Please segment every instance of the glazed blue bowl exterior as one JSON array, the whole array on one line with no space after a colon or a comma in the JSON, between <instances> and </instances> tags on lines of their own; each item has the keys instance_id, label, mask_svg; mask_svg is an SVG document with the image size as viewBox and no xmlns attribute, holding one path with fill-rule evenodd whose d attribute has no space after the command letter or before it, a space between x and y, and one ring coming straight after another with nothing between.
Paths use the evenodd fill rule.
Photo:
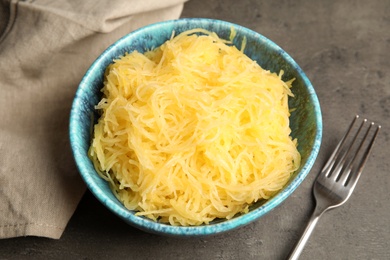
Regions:
<instances>
[{"instance_id":1,"label":"glazed blue bowl exterior","mask_svg":"<svg viewBox=\"0 0 390 260\"><path fill-rule=\"evenodd\" d=\"M311 169L319 151L322 138L322 119L320 105L313 86L302 70L288 54L273 42L260 34L244 27L224 21L205 19L181 19L162 22L144 27L129 34L120 39L103 52L92 65L86 73L81 82L75 96L70 115L70 141L74 157L80 173L90 191L94 194L99 201L115 214L131 225L145 231L164 235L177 236L195 236L212 235L231 230L248 224L260 218L282 203L303 181ZM237 33L233 43L240 49L243 39L247 39L244 53L265 69L275 72L284 71L283 80L294 78L296 79L293 83L292 91L296 97L290 99L289 106L295 109L291 114L290 123L293 138L297 138L299 144L298 149L303 157L301 166L284 188L269 200L265 201L260 201L251 206L249 213L239 215L229 220L217 220L207 225L184 227L155 222L149 219L139 216L135 216L135 212L125 208L112 193L107 182L100 178L87 154L91 141L93 125L98 116L94 108L101 98L101 90L103 86L103 78L106 67L116 59L135 50L142 53L160 46L171 37L172 32L178 33L195 28L202 28L217 33L221 39L229 39L232 27Z\"/></svg>"}]
</instances>

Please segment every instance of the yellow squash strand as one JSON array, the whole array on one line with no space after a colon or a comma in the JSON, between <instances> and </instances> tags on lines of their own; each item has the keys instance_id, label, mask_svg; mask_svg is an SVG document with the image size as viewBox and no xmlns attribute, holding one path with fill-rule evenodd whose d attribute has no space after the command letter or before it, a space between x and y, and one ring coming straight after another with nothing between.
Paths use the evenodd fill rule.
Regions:
<instances>
[{"instance_id":1,"label":"yellow squash strand","mask_svg":"<svg viewBox=\"0 0 390 260\"><path fill-rule=\"evenodd\" d=\"M219 39L216 34L200 29L196 29L182 33L166 42L162 46L144 54L135 51L115 61L106 70L103 92L104 97L96 108L103 114L94 128L93 140L89 153L98 171L112 186L117 197L127 208L147 217L174 225L194 225L207 224L216 218L232 218L235 214L247 212L249 205L259 200L269 198L283 187L300 164L300 156L296 148L297 142L290 137L288 98L293 95L290 90L292 81L284 82L279 75L265 70L235 47L227 45L228 41Z\"/></svg>"}]
</instances>

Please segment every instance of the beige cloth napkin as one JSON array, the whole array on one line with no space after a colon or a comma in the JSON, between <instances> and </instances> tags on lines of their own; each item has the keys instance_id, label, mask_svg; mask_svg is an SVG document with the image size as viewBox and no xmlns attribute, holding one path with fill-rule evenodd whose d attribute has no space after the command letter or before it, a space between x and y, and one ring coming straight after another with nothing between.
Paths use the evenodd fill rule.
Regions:
<instances>
[{"instance_id":1,"label":"beige cloth napkin","mask_svg":"<svg viewBox=\"0 0 390 260\"><path fill-rule=\"evenodd\" d=\"M86 70L93 61L102 51L120 37L139 27L158 21L179 18L185 0L59 0L55 1L47 0L23 1L19 0L0 0L0 238L23 236L41 236L59 239L85 190L85 187L74 164L68 139L68 124L70 108L77 86Z\"/></svg>"}]
</instances>

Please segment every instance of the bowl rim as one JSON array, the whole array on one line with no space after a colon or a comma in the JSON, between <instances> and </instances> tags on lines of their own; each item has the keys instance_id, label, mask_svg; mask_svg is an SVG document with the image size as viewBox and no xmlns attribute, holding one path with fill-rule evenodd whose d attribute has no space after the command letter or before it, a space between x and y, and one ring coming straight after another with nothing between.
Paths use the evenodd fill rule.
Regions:
<instances>
[{"instance_id":1,"label":"bowl rim","mask_svg":"<svg viewBox=\"0 0 390 260\"><path fill-rule=\"evenodd\" d=\"M228 231L248 224L267 214L279 205L292 194L303 181L308 174L314 163L319 151L322 139L322 117L319 100L311 83L304 72L289 54L272 41L261 34L246 27L229 22L221 20L205 18L183 18L179 19L159 22L142 27L124 36L109 46L91 65L83 77L77 89L70 113L69 136L73 155L79 172L91 193L104 205L111 211L131 225L148 232L174 236L180 235L185 236L195 236L212 235ZM205 225L195 226L173 226L166 224L153 221L144 217L135 216L134 212L122 207L118 207L117 203L111 201L96 183L90 174L91 172L85 164L85 152L77 145L78 141L82 141L80 134L77 130L80 129L79 121L77 116L80 112L80 97L84 95L87 87L90 75L101 69L100 63L114 50L119 47L129 38L134 38L145 31L154 30L165 26L178 25L182 25L185 23L191 23L206 24L215 22L229 27L233 27L245 33L254 35L260 39L267 45L278 51L283 58L299 73L308 91L310 99L313 105L316 123L316 131L313 146L309 156L307 160L295 178L281 191L258 208L254 209L249 212L233 218L227 221Z\"/></svg>"}]
</instances>

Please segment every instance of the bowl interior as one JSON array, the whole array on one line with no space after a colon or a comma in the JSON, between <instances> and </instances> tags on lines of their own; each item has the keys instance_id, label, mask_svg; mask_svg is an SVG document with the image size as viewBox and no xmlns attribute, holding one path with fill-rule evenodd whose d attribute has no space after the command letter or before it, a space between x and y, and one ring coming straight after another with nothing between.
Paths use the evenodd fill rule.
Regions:
<instances>
[{"instance_id":1,"label":"bowl interior","mask_svg":"<svg viewBox=\"0 0 390 260\"><path fill-rule=\"evenodd\" d=\"M312 85L301 69L290 56L273 42L261 35L243 27L223 21L204 19L182 19L154 24L133 32L120 39L106 50L92 65L83 78L76 93L71 112L70 123L70 140L76 163L83 178L91 192L105 205L113 212L130 224L146 231L160 234L192 236L213 234L223 232L249 223L267 213L287 198L297 187L307 175L319 151L322 135L322 121L319 103ZM291 136L298 139L298 149L302 157L301 167L294 175L284 189L269 200L256 203L250 208L250 213L239 215L229 221L217 220L208 225L204 225L196 227L175 227L165 224L157 223L145 218L135 216L133 212L128 210L115 198L106 182L98 176L87 154L89 148L93 125L98 117L94 108L101 98L101 89L103 85L103 77L105 69L111 62L125 54L136 50L143 53L159 46L170 38L174 30L176 34L194 28L203 28L217 33L220 38L229 39L232 27L237 33L233 43L240 49L244 36L246 40L245 54L254 60L265 69L275 72L284 71L283 80L294 78L296 79L293 83L292 91L296 97L289 99L290 108L296 109L292 112L290 119L290 126L292 130Z\"/></svg>"}]
</instances>

